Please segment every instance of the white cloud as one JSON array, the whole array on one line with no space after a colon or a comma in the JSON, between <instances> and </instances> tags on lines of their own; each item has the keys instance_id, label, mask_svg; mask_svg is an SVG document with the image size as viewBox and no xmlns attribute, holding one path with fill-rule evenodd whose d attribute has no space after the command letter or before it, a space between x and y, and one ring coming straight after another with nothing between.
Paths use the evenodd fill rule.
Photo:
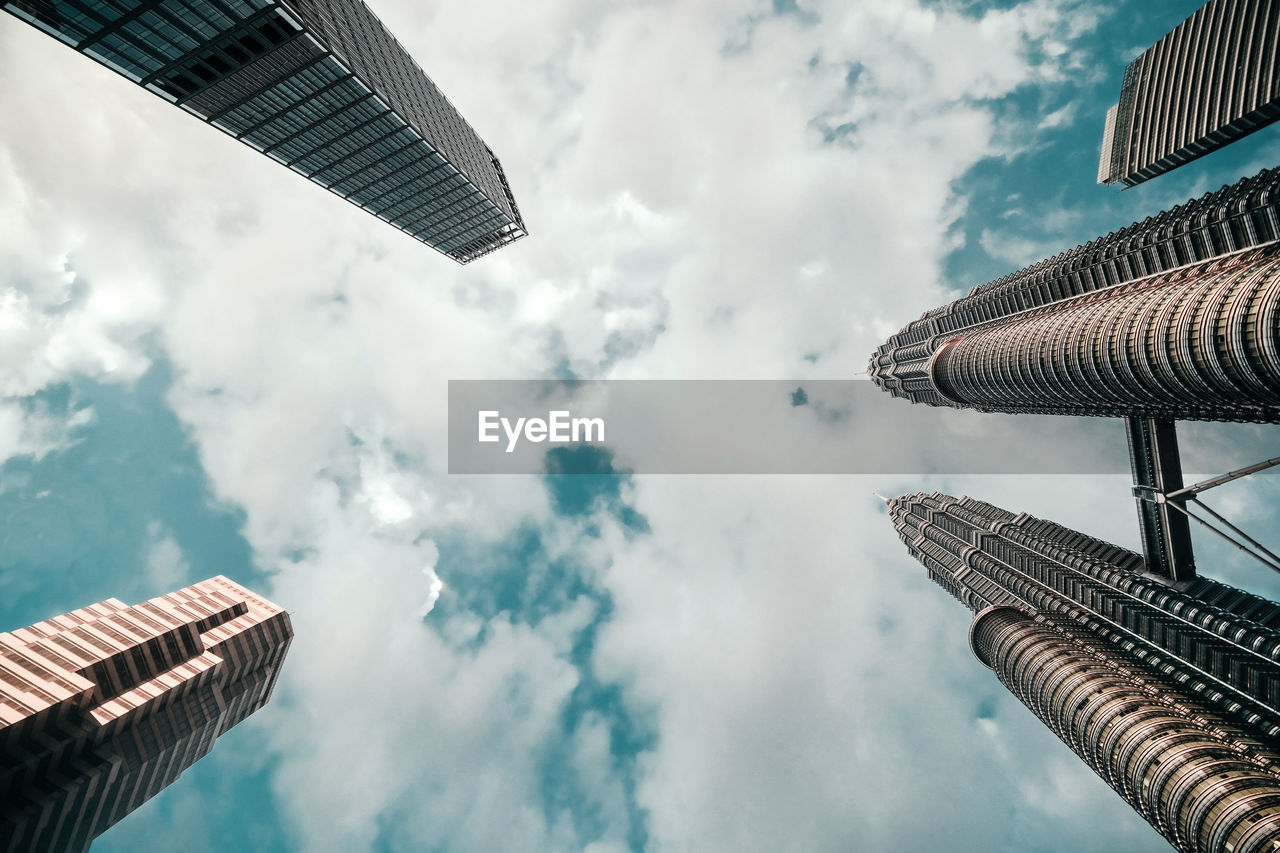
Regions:
<instances>
[{"instance_id":1,"label":"white cloud","mask_svg":"<svg viewBox=\"0 0 1280 853\"><path fill-rule=\"evenodd\" d=\"M627 696L659 717L660 747L647 757L641 788L654 850L907 849L954 846L976 849L1023 849L1010 835L1027 827L1006 817L1015 810L1065 849L1151 847L1151 834L1135 823L1127 808L974 661L965 641L969 613L928 581L924 570L904 553L870 488L895 484L863 478L736 477L732 478L643 478L637 485L637 501L648 513L654 536L610 544L609 587L615 595L616 616L602 629L600 666L627 686ZM1036 511L1047 483L1028 477L1010 489L1004 479L984 477L929 485L989 499L995 491L1011 505ZM1117 489L1090 485L1080 491L1082 527L1097 530L1100 517L1115 511ZM1048 787L1065 789L1081 808L1068 817L1037 793ZM1074 815L1096 813L1114 835L1100 840L1097 825L1081 828ZM977 696L990 700L997 720L980 720ZM983 793L970 798L961 779L973 779ZM998 725L997 746L981 731Z\"/></svg>"},{"instance_id":2,"label":"white cloud","mask_svg":"<svg viewBox=\"0 0 1280 853\"><path fill-rule=\"evenodd\" d=\"M983 250L992 257L1007 264L1013 269L1033 263L1059 253L1047 247L1054 245L1048 240L1037 241L1007 233L999 233L985 228L980 234L979 243Z\"/></svg>"},{"instance_id":3,"label":"white cloud","mask_svg":"<svg viewBox=\"0 0 1280 853\"><path fill-rule=\"evenodd\" d=\"M147 541L145 545L144 562L147 572L148 582L156 595L160 595L184 585L190 576L190 566L181 548L172 534L159 522L152 522L147 529Z\"/></svg>"},{"instance_id":4,"label":"white cloud","mask_svg":"<svg viewBox=\"0 0 1280 853\"><path fill-rule=\"evenodd\" d=\"M94 409L88 406L76 408L68 414L50 412L48 406L38 402L29 407L17 402L0 399L0 464L15 456L32 456L39 459L51 452L65 448L74 443L76 431L90 423L94 417Z\"/></svg>"}]
</instances>

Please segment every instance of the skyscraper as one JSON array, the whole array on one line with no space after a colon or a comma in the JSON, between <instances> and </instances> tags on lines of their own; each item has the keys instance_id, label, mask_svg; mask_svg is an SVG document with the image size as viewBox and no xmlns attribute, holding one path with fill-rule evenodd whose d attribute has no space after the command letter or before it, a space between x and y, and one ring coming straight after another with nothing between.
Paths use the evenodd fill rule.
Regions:
<instances>
[{"instance_id":1,"label":"skyscraper","mask_svg":"<svg viewBox=\"0 0 1280 853\"><path fill-rule=\"evenodd\" d=\"M463 264L526 235L525 228L500 161L362 0L2 0L7 11Z\"/></svg>"},{"instance_id":2,"label":"skyscraper","mask_svg":"<svg viewBox=\"0 0 1280 853\"><path fill-rule=\"evenodd\" d=\"M884 390L913 402L1003 412L1250 421L1280 421L1280 243L1280 170L1269 170L995 281L912 322L879 347L868 365L868 374Z\"/></svg>"},{"instance_id":3,"label":"skyscraper","mask_svg":"<svg viewBox=\"0 0 1280 853\"><path fill-rule=\"evenodd\" d=\"M1031 710L1176 848L1187 853L1258 853L1280 849L1280 664L1280 606L1205 578L1176 586L1146 571L1141 556L1055 524L972 500L935 494L911 494L886 502L898 535L934 581L976 613L969 639L976 656Z\"/></svg>"},{"instance_id":4,"label":"skyscraper","mask_svg":"<svg viewBox=\"0 0 1280 853\"><path fill-rule=\"evenodd\" d=\"M287 613L221 575L130 608L113 598L0 636L0 851L86 851L92 840L166 786L213 747L215 739L268 702L293 634Z\"/></svg>"},{"instance_id":5,"label":"skyscraper","mask_svg":"<svg viewBox=\"0 0 1280 853\"><path fill-rule=\"evenodd\" d=\"M1280 462L1275 458L1184 488L1173 421L1180 419L1280 422L1280 172L1263 173L988 284L906 326L876 351L867 372L884 390L913 402L1002 412L1125 417L1145 557L1057 525L966 498L917 493L886 501L899 536L935 581L976 613L969 636L972 650L1020 700L1174 846L1185 853L1257 853L1280 850L1280 605L1198 576L1191 552L1188 503L1206 489ZM1279 117L1276 6L1268 0L1213 0L1129 67L1120 103L1108 115L1099 181L1140 182ZM1209 509L1235 536L1217 532L1279 570L1274 554Z\"/></svg>"},{"instance_id":6,"label":"skyscraper","mask_svg":"<svg viewBox=\"0 0 1280 853\"><path fill-rule=\"evenodd\" d=\"M930 378L941 397L978 410L1205 420L1280 421L1280 245L1275 244L1151 276L1029 311L957 335L937 347L930 362Z\"/></svg>"},{"instance_id":7,"label":"skyscraper","mask_svg":"<svg viewBox=\"0 0 1280 853\"><path fill-rule=\"evenodd\" d=\"M1148 569L1174 581L1195 577L1185 499L1165 500L1183 491L1174 424L1179 419L1280 422L1280 171L1273 168L970 291L967 296L925 313L876 348L867 373L885 391L913 402L997 412L1125 417L1135 491Z\"/></svg>"},{"instance_id":8,"label":"skyscraper","mask_svg":"<svg viewBox=\"0 0 1280 853\"><path fill-rule=\"evenodd\" d=\"M1280 118L1280 18L1272 0L1211 0L1133 61L1125 70L1118 103L1107 112L1097 182L1135 185L1213 151Z\"/></svg>"}]
</instances>

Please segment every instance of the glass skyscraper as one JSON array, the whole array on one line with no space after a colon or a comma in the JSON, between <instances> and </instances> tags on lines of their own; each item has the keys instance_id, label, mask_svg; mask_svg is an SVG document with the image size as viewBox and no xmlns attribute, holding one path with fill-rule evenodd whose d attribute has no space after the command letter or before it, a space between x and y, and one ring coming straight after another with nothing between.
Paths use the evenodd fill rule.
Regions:
<instances>
[{"instance_id":1,"label":"glass skyscraper","mask_svg":"<svg viewBox=\"0 0 1280 853\"><path fill-rule=\"evenodd\" d=\"M1199 492L1276 463L1274 459L1184 488L1174 421L1181 419L1280 422L1280 171L1271 169L981 286L908 324L876 350L867 372L883 390L916 403L999 412L1124 417L1144 552L1142 556L1059 525L967 498L919 493L885 501L899 536L934 581L976 613L969 632L970 648L1017 698L1181 853L1257 853L1280 850L1280 605L1197 575L1188 525L1193 502L1238 536L1214 530L1256 557L1274 554L1198 501ZM1127 69L1120 104L1109 113L1099 179L1132 185L1199 156L1277 117L1276 4L1259 0L1212 0Z\"/></svg>"},{"instance_id":2,"label":"glass skyscraper","mask_svg":"<svg viewBox=\"0 0 1280 853\"><path fill-rule=\"evenodd\" d=\"M7 11L463 264L526 235L524 224L498 158L364 3L348 0L4 0Z\"/></svg>"},{"instance_id":3,"label":"glass skyscraper","mask_svg":"<svg viewBox=\"0 0 1280 853\"><path fill-rule=\"evenodd\" d=\"M914 403L997 412L1125 418L1139 516L1148 568L1173 581L1188 580L1195 574L1177 444L1175 421L1198 420L1280 423L1280 169L1269 169L971 290L966 296L924 313L878 347L868 363L867 374L883 390Z\"/></svg>"}]
</instances>

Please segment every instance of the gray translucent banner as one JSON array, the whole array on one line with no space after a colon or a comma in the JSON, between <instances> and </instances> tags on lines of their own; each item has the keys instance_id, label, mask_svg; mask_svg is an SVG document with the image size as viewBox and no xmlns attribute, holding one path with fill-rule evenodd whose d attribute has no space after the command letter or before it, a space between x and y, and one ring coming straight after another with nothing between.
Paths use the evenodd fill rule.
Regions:
<instances>
[{"instance_id":1,"label":"gray translucent banner","mask_svg":"<svg viewBox=\"0 0 1280 853\"><path fill-rule=\"evenodd\" d=\"M449 473L454 474L593 474L626 472L644 474L1128 474L1130 465L1123 422L1117 419L991 414L916 405L891 397L868 380L581 380L450 380L449 385ZM1231 424L1179 423L1184 467L1187 472L1218 473L1280 454L1280 427Z\"/></svg>"}]
</instances>

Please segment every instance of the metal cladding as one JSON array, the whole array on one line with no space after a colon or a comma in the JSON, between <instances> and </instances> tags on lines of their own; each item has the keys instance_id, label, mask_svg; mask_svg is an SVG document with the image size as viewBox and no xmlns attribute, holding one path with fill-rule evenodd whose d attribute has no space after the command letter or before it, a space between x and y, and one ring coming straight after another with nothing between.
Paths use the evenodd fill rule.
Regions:
<instances>
[{"instance_id":1,"label":"metal cladding","mask_svg":"<svg viewBox=\"0 0 1280 853\"><path fill-rule=\"evenodd\" d=\"M1174 586L1146 571L1141 556L1062 526L971 499L918 493L887 501L897 533L935 581L977 614L969 633L971 649L1012 692L1167 839L1184 853L1260 853L1280 846L1280 670L1280 605L1202 577Z\"/></svg>"},{"instance_id":2,"label":"metal cladding","mask_svg":"<svg viewBox=\"0 0 1280 853\"><path fill-rule=\"evenodd\" d=\"M1274 245L1164 273L1022 313L996 324L972 329L937 348L931 364L931 382L943 397L977 410L1160 418L1280 422L1280 246Z\"/></svg>"},{"instance_id":3,"label":"metal cladding","mask_svg":"<svg viewBox=\"0 0 1280 853\"><path fill-rule=\"evenodd\" d=\"M355 0L0 0L4 9L459 262L466 263L526 235L524 224L498 158L365 4Z\"/></svg>"},{"instance_id":4,"label":"metal cladding","mask_svg":"<svg viewBox=\"0 0 1280 853\"><path fill-rule=\"evenodd\" d=\"M1273 852L1280 841L1280 754L1216 715L1213 710L1167 683L1162 673L1139 664L1122 648L1105 642L1067 617L1054 614L1028 614L1008 606L987 609L977 616L969 633L977 657L991 667L1005 686L1156 829L1180 851Z\"/></svg>"},{"instance_id":5,"label":"metal cladding","mask_svg":"<svg viewBox=\"0 0 1280 853\"><path fill-rule=\"evenodd\" d=\"M293 635L288 614L221 575L130 608L112 599L0 636L0 851L87 851L92 840L179 777L181 772L212 749L215 739L267 703Z\"/></svg>"},{"instance_id":6,"label":"metal cladding","mask_svg":"<svg viewBox=\"0 0 1280 853\"><path fill-rule=\"evenodd\" d=\"M1124 73L1119 102L1107 112L1097 182L1135 185L1213 151L1280 118L1280 16L1274 0L1211 0L1131 63Z\"/></svg>"},{"instance_id":7,"label":"metal cladding","mask_svg":"<svg viewBox=\"0 0 1280 853\"><path fill-rule=\"evenodd\" d=\"M1269 170L971 291L969 295L925 314L880 345L867 367L869 375L883 389L913 402L992 411L1223 420L1276 420L1280 373L1276 342L1280 297L1274 274L1280 229L1280 170Z\"/></svg>"},{"instance_id":8,"label":"metal cladding","mask_svg":"<svg viewBox=\"0 0 1280 853\"><path fill-rule=\"evenodd\" d=\"M1175 586L1147 571L1139 554L1024 513L1016 515L981 501L935 494L911 494L890 501L890 515L900 538L934 581L975 612L994 605L1016 606L1024 610L1073 614L1102 638L1128 644L1137 659L1166 672L1221 713L1270 737L1280 736L1280 605L1203 577Z\"/></svg>"}]
</instances>

